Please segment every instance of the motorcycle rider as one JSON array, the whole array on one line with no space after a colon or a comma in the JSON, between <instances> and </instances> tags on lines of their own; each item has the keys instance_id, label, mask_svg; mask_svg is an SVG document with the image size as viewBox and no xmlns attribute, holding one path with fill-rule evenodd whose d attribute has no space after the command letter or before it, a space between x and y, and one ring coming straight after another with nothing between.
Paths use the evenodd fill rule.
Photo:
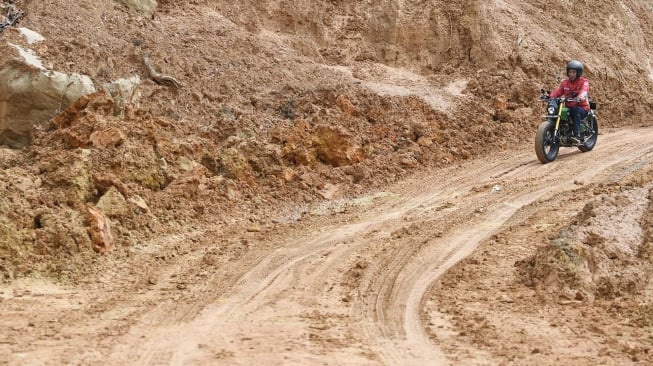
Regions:
<instances>
[{"instance_id":1,"label":"motorcycle rider","mask_svg":"<svg viewBox=\"0 0 653 366\"><path fill-rule=\"evenodd\" d=\"M567 101L565 105L569 108L569 113L573 123L573 134L572 141L575 143L583 143L583 137L580 133L580 121L588 115L590 108L588 95L590 88L588 79L583 77L584 68L582 63L573 59L567 64L566 69L567 79L563 80L558 88L550 93L550 98L556 98L562 96L569 98L573 98L573 101Z\"/></svg>"}]
</instances>

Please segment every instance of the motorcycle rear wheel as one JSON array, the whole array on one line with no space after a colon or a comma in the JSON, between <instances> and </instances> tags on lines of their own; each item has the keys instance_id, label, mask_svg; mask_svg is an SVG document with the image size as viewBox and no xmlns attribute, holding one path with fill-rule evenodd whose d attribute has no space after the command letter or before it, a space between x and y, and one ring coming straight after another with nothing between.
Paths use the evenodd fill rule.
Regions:
<instances>
[{"instance_id":1,"label":"motorcycle rear wheel","mask_svg":"<svg viewBox=\"0 0 653 366\"><path fill-rule=\"evenodd\" d=\"M590 134L586 134L584 137L585 143L577 148L582 152L587 152L592 150L597 142L599 129L598 124L596 117L593 114L588 122L590 129L594 132Z\"/></svg>"},{"instance_id":2,"label":"motorcycle rear wheel","mask_svg":"<svg viewBox=\"0 0 653 366\"><path fill-rule=\"evenodd\" d=\"M538 158L544 164L551 162L556 159L560 146L554 135L554 124L546 120L539 125L535 138L535 151Z\"/></svg>"}]
</instances>

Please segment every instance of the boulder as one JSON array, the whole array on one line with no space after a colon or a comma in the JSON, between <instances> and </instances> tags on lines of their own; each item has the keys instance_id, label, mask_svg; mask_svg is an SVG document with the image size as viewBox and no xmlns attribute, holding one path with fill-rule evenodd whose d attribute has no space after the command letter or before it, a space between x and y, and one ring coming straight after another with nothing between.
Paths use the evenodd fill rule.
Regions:
<instances>
[{"instance_id":1,"label":"boulder","mask_svg":"<svg viewBox=\"0 0 653 366\"><path fill-rule=\"evenodd\" d=\"M130 206L125 198L115 187L111 187L108 191L103 194L98 201L95 207L102 212L110 218L119 220L122 218L129 216L130 210Z\"/></svg>"},{"instance_id":2,"label":"boulder","mask_svg":"<svg viewBox=\"0 0 653 366\"><path fill-rule=\"evenodd\" d=\"M112 235L110 222L104 214L96 207L89 203L87 204L88 220L90 223L88 230L89 235L93 244L93 249L97 252L102 253L106 253L112 250L113 246L113 235Z\"/></svg>"},{"instance_id":3,"label":"boulder","mask_svg":"<svg viewBox=\"0 0 653 366\"><path fill-rule=\"evenodd\" d=\"M90 135L89 139L94 147L104 149L109 148L113 148L121 145L126 139L125 133L115 127L111 127L103 130L97 131L93 131Z\"/></svg>"},{"instance_id":4,"label":"boulder","mask_svg":"<svg viewBox=\"0 0 653 366\"><path fill-rule=\"evenodd\" d=\"M123 4L130 8L141 12L148 16L153 15L156 9L157 5L157 0L118 0L118 2Z\"/></svg>"},{"instance_id":5,"label":"boulder","mask_svg":"<svg viewBox=\"0 0 653 366\"><path fill-rule=\"evenodd\" d=\"M31 140L31 130L34 125L44 123L59 113L82 96L95 92L94 84L88 76L77 74L66 74L45 69L39 63L24 57L25 61L14 60L5 65L0 67L0 145L4 144L14 148L20 148L29 144Z\"/></svg>"},{"instance_id":6,"label":"boulder","mask_svg":"<svg viewBox=\"0 0 653 366\"><path fill-rule=\"evenodd\" d=\"M142 82L138 76L133 76L129 78L123 78L104 84L103 89L109 92L114 102L114 114L118 115L122 113L127 105L131 105L138 108L138 103L141 95L138 88Z\"/></svg>"},{"instance_id":7,"label":"boulder","mask_svg":"<svg viewBox=\"0 0 653 366\"><path fill-rule=\"evenodd\" d=\"M317 128L312 137L312 142L317 153L317 157L324 163L336 167L340 167L350 165L361 162L365 159L365 151L354 142L353 136L339 129L323 126Z\"/></svg>"}]
</instances>

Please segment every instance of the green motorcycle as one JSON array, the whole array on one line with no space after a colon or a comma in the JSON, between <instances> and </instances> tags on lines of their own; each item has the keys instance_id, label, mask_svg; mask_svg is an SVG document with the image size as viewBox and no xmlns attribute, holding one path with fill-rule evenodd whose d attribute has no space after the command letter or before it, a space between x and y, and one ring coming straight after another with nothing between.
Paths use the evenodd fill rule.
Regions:
<instances>
[{"instance_id":1,"label":"green motorcycle","mask_svg":"<svg viewBox=\"0 0 653 366\"><path fill-rule=\"evenodd\" d=\"M572 139L573 133L573 122L569 113L569 109L565 106L565 102L570 101L578 101L577 99L569 97L553 98L549 97L549 93L542 89L540 99L547 102L547 114L542 117L546 120L539 125L535 138L535 151L538 158L542 163L548 163L555 160L559 152L559 147L576 147L582 152L587 152L592 150L596 144L599 130L596 114L596 104L590 100L590 110L585 118L581 120L580 129L580 133L583 138L581 143L574 142Z\"/></svg>"}]
</instances>

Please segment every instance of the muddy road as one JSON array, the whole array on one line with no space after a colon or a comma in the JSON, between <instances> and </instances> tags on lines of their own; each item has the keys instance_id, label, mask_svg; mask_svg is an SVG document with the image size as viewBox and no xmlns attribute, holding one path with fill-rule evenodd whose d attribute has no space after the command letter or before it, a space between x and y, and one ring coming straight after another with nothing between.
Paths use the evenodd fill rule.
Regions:
<instances>
[{"instance_id":1,"label":"muddy road","mask_svg":"<svg viewBox=\"0 0 653 366\"><path fill-rule=\"evenodd\" d=\"M500 364L514 359L520 349L499 353L490 349L480 352L475 341L446 336L451 333L465 333L434 307L444 287L434 287L446 273L497 235L522 227L527 231L538 224L537 212L558 211L563 197L570 215L582 209L585 189L617 181L649 167L653 160L653 128L604 131L592 153L563 147L556 162L540 165L529 140L522 147L444 169L427 172L369 196L314 207L292 220L293 212L281 211L276 222L246 230L215 230L210 227L199 227L135 247L129 261L100 263L101 274L72 287L37 279L22 280L0 288L0 364L21 365L63 364L144 365L250 365L254 364L353 365ZM558 340L572 359L588 351L576 343L581 334ZM489 258L503 258L501 249L491 245L484 253ZM556 363L556 357L536 351L541 363ZM489 271L489 276L510 276L509 272ZM510 317L510 301L506 301L508 309L499 316ZM525 287L514 291L533 291ZM483 308L483 300L474 303Z\"/></svg>"}]
</instances>

